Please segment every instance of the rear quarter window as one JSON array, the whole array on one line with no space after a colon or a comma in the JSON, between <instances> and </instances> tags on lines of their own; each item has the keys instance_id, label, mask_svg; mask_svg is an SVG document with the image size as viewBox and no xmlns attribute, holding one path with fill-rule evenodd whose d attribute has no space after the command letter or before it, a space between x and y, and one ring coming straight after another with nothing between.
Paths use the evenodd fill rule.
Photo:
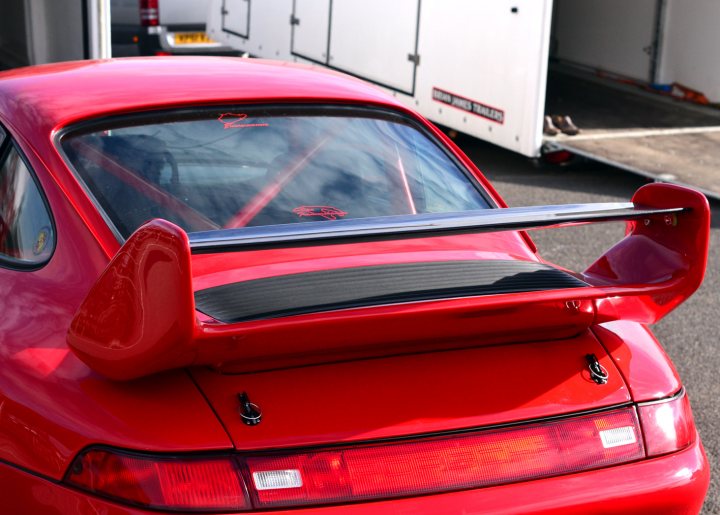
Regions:
<instances>
[{"instance_id":1,"label":"rear quarter window","mask_svg":"<svg viewBox=\"0 0 720 515\"><path fill-rule=\"evenodd\" d=\"M0 261L10 265L27 266L37 266L46 262L52 254L55 239L52 221L46 204L37 184L27 166L16 149L10 145L0 163Z\"/></svg>"}]
</instances>

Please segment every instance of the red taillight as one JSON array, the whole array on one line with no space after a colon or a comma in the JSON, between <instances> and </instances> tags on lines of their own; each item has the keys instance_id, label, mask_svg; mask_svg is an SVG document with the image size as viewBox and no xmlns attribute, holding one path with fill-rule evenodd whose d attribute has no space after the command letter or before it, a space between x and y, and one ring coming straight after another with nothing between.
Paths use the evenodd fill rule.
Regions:
<instances>
[{"instance_id":1,"label":"red taillight","mask_svg":"<svg viewBox=\"0 0 720 515\"><path fill-rule=\"evenodd\" d=\"M680 450L692 444L695 438L696 431L688 397L684 392L670 400L642 404L638 406L648 456L656 456Z\"/></svg>"},{"instance_id":2,"label":"red taillight","mask_svg":"<svg viewBox=\"0 0 720 515\"><path fill-rule=\"evenodd\" d=\"M142 26L157 26L159 23L159 9L158 0L140 0L139 4L140 18L140 22Z\"/></svg>"},{"instance_id":3,"label":"red taillight","mask_svg":"<svg viewBox=\"0 0 720 515\"><path fill-rule=\"evenodd\" d=\"M601 467L642 458L644 454L635 409L629 408L600 414L517 427L415 440L297 454L245 458L251 484L249 489L256 508L344 502L464 489L545 477Z\"/></svg>"},{"instance_id":4,"label":"red taillight","mask_svg":"<svg viewBox=\"0 0 720 515\"><path fill-rule=\"evenodd\" d=\"M637 415L633 407L589 415L481 431L308 451L266 454L262 456L228 456L216 458L161 458L100 449L88 449L76 459L66 477L68 483L97 494L149 507L167 509L213 509L224 511L338 503L442 492L515 482L583 471L641 459L645 456Z\"/></svg>"},{"instance_id":5,"label":"red taillight","mask_svg":"<svg viewBox=\"0 0 720 515\"><path fill-rule=\"evenodd\" d=\"M178 459L143 456L99 449L92 449L80 455L74 462L67 476L67 482L91 492L147 507L184 510L193 509L243 510L249 507L241 478L235 461L232 457L210 458L186 458Z\"/></svg>"}]
</instances>

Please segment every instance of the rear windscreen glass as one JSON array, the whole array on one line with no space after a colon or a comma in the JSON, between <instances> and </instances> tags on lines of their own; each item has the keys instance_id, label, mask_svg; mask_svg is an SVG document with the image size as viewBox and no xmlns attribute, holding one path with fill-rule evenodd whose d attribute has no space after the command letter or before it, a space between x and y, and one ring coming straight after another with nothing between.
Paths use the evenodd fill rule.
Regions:
<instances>
[{"instance_id":1,"label":"rear windscreen glass","mask_svg":"<svg viewBox=\"0 0 720 515\"><path fill-rule=\"evenodd\" d=\"M302 108L235 107L209 110L173 112L119 120L68 133L60 140L64 153L110 221L125 239L144 222L157 217L169 220L189 232L225 228L424 213L456 212L490 207L475 179L421 129L402 117L380 111L334 108L314 109Z\"/></svg>"}]
</instances>

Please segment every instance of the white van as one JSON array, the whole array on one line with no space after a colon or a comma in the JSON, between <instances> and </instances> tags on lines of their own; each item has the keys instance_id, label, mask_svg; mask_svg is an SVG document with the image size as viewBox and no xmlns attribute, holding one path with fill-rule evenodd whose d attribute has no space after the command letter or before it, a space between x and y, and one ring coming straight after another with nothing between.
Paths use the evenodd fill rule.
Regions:
<instances>
[{"instance_id":1,"label":"white van","mask_svg":"<svg viewBox=\"0 0 720 515\"><path fill-rule=\"evenodd\" d=\"M236 54L237 52L209 38L204 30L209 7L209 0L111 0L112 40L114 57L137 55L200 54Z\"/></svg>"}]
</instances>

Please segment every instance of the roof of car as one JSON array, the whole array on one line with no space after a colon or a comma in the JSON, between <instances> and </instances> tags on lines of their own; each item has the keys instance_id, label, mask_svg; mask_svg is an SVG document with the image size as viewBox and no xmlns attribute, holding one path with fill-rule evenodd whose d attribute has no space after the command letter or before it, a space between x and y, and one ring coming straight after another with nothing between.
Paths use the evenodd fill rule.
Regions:
<instances>
[{"instance_id":1,"label":"roof of car","mask_svg":"<svg viewBox=\"0 0 720 515\"><path fill-rule=\"evenodd\" d=\"M28 123L37 128L50 130L77 120L103 115L144 109L192 104L258 101L311 101L324 100L400 106L393 98L376 87L349 76L314 66L284 62L228 57L180 57L174 56L67 62L16 69L0 73L0 113L8 120Z\"/></svg>"}]
</instances>

